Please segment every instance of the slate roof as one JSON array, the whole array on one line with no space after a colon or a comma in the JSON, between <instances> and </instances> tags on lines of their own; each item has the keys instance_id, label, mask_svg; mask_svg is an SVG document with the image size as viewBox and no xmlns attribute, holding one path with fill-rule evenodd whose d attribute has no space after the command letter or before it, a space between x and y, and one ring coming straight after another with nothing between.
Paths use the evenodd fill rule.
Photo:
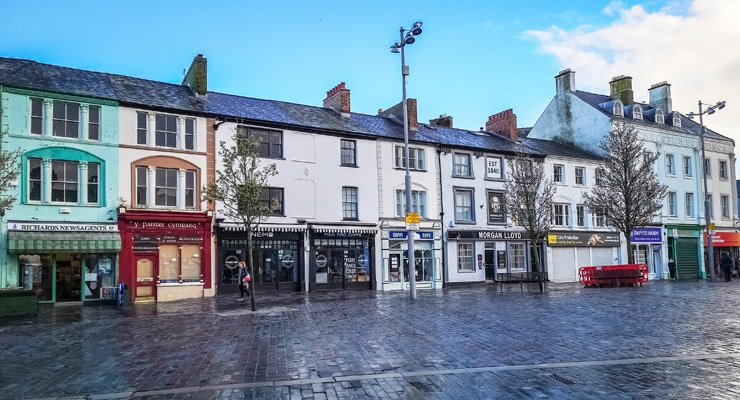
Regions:
<instances>
[{"instance_id":1,"label":"slate roof","mask_svg":"<svg viewBox=\"0 0 740 400\"><path fill-rule=\"evenodd\" d=\"M701 125L677 111L669 113L665 112L664 119L666 123L662 124L654 122L655 109L648 104L636 102L631 105L625 107L625 117L615 117L611 112L614 100L608 96L576 90L574 94L583 101L592 106L611 118L624 118L637 125L650 126L654 128L697 136L701 136ZM643 120L638 120L632 119L631 111L633 110L634 104L639 104L643 111ZM734 146L734 140L706 128L706 132L705 137L732 141ZM678 113L681 119L681 127L676 127L672 125L673 113Z\"/></svg>"},{"instance_id":2,"label":"slate roof","mask_svg":"<svg viewBox=\"0 0 740 400\"><path fill-rule=\"evenodd\" d=\"M528 147L548 156L555 156L580 159L591 160L596 162L604 160L602 159L604 158L573 145L560 143L555 141L531 138L521 138L521 141Z\"/></svg>"},{"instance_id":3,"label":"slate roof","mask_svg":"<svg viewBox=\"0 0 740 400\"><path fill-rule=\"evenodd\" d=\"M206 96L196 96L188 86L143 79L128 76L76 69L41 63L31 60L0 57L0 84L5 86L118 101L121 105L126 105L183 112L207 116L258 122L297 129L308 129L318 131L403 140L403 125L395 119L352 112L348 117L328 108L240 96L209 91ZM459 147L487 152L512 153L520 150L518 142L496 134L420 124L417 131L410 130L408 141ZM532 149L525 149L535 155L544 155Z\"/></svg>"}]
</instances>

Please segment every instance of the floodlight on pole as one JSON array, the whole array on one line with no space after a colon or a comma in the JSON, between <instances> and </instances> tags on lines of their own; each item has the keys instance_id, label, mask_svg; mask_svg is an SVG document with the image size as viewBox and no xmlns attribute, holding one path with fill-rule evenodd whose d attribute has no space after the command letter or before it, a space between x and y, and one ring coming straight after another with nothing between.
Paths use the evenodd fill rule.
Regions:
<instances>
[{"instance_id":1,"label":"floodlight on pole","mask_svg":"<svg viewBox=\"0 0 740 400\"><path fill-rule=\"evenodd\" d=\"M401 53L402 91L403 119L404 151L405 177L405 212L407 221L412 212L411 197L411 187L409 147L408 140L409 130L406 88L406 80L409 73L409 69L405 62L405 45L415 43L415 36L422 34L422 22L416 21L410 29L400 28L400 41L391 46L391 53ZM414 256L414 231L407 229L407 256L408 264L407 271L409 278L410 299L416 299L416 293L415 276L416 270Z\"/></svg>"}]
</instances>

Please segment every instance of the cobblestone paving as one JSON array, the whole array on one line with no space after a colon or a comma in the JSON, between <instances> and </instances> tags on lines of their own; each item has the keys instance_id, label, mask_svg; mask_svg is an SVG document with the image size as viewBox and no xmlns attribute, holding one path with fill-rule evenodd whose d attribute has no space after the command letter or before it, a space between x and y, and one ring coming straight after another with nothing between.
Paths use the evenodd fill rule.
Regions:
<instances>
[{"instance_id":1,"label":"cobblestone paving","mask_svg":"<svg viewBox=\"0 0 740 400\"><path fill-rule=\"evenodd\" d=\"M499 287L492 285L432 292L420 290L412 302L407 293L345 292L260 295L257 313L231 295L169 303L116 306L43 306L39 316L0 318L0 399L463 399L739 399L740 391L740 282L665 282L657 281L638 287L596 289L567 284L550 284L544 294L534 287L514 285Z\"/></svg>"}]
</instances>

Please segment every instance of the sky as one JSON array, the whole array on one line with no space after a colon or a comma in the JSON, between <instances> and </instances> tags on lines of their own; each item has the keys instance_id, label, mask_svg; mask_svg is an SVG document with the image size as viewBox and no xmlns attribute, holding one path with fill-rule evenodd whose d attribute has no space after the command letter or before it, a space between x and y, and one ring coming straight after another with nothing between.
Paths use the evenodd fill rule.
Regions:
<instances>
[{"instance_id":1,"label":"sky","mask_svg":"<svg viewBox=\"0 0 740 400\"><path fill-rule=\"evenodd\" d=\"M740 143L737 117L740 113L740 24L740 1L734 0L563 0L555 1L511 0L443 1L271 0L155 1L3 0L3 31L0 35L0 57L24 58L61 66L118 74L178 84L197 53L207 57L209 91L320 106L328 90L343 81L351 92L351 111L373 115L402 101L401 56L389 50L400 38L400 31L421 20L423 31L415 43L405 46L405 60L411 71L407 79L407 97L417 99L419 122L426 122L443 114L452 116L456 128L478 130L491 115L511 108L517 116L519 127L531 127L555 95L554 76L567 67L575 72L576 89L608 95L611 78L622 75L632 76L634 100L647 103L649 86L666 80L671 86L673 109L685 114L699 111L699 101L710 105L722 100L728 101L725 109L704 117L705 126Z\"/></svg>"}]
</instances>

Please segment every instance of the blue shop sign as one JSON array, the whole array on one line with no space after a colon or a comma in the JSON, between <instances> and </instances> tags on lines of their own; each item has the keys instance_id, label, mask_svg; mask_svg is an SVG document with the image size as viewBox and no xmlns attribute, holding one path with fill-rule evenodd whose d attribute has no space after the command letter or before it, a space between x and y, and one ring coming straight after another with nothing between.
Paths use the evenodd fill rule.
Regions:
<instances>
[{"instance_id":1,"label":"blue shop sign","mask_svg":"<svg viewBox=\"0 0 740 400\"><path fill-rule=\"evenodd\" d=\"M658 227L641 227L633 229L630 238L632 243L662 243L662 228Z\"/></svg>"},{"instance_id":2,"label":"blue shop sign","mask_svg":"<svg viewBox=\"0 0 740 400\"><path fill-rule=\"evenodd\" d=\"M408 235L408 231L389 231L389 239L407 239ZM434 240L434 231L418 231L415 232L420 240Z\"/></svg>"}]
</instances>

